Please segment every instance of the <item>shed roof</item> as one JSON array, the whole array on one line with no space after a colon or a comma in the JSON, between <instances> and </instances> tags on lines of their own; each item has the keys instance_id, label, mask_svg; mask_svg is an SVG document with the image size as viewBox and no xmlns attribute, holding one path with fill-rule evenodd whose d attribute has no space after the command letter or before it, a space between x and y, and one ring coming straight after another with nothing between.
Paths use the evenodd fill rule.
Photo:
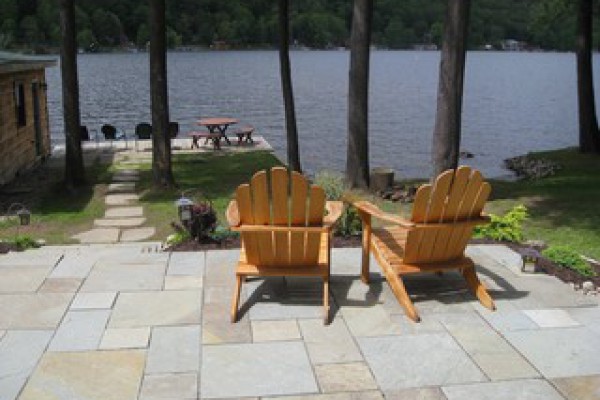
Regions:
<instances>
[{"instance_id":1,"label":"shed roof","mask_svg":"<svg viewBox=\"0 0 600 400\"><path fill-rule=\"evenodd\" d=\"M57 62L56 57L27 55L0 51L0 74L18 72L41 69L48 67L56 66Z\"/></svg>"}]
</instances>

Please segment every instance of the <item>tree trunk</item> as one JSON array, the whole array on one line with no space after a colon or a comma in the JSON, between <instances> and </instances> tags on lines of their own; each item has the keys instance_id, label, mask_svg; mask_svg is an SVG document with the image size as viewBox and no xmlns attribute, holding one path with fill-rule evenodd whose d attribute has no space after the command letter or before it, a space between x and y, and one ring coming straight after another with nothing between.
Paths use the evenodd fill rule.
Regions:
<instances>
[{"instance_id":1,"label":"tree trunk","mask_svg":"<svg viewBox=\"0 0 600 400\"><path fill-rule=\"evenodd\" d=\"M62 43L60 52L61 68L63 109L65 140L65 185L71 190L85 183L85 171L81 144L80 129L79 92L78 82L76 30L73 0L60 0L60 20Z\"/></svg>"},{"instance_id":2,"label":"tree trunk","mask_svg":"<svg viewBox=\"0 0 600 400\"><path fill-rule=\"evenodd\" d=\"M442 46L438 90L436 115L432 146L433 176L437 176L441 172L447 169L456 168L458 164L461 133L461 124L463 85L470 4L470 0L448 0L448 4Z\"/></svg>"},{"instance_id":3,"label":"tree trunk","mask_svg":"<svg viewBox=\"0 0 600 400\"><path fill-rule=\"evenodd\" d=\"M593 81L592 58L592 0L579 0L578 11L576 48L577 64L578 97L579 125L579 148L582 153L600 153L600 134L596 114Z\"/></svg>"},{"instance_id":4,"label":"tree trunk","mask_svg":"<svg viewBox=\"0 0 600 400\"><path fill-rule=\"evenodd\" d=\"M169 187L174 185L171 162L171 146L169 130L169 115L166 62L166 35L165 12L165 0L150 0L149 24L151 28L150 47L150 83L151 97L153 157L152 165L154 184L161 187Z\"/></svg>"},{"instance_id":5,"label":"tree trunk","mask_svg":"<svg viewBox=\"0 0 600 400\"><path fill-rule=\"evenodd\" d=\"M288 163L290 168L295 171L301 172L298 137L295 110L289 55L289 0L279 0L279 35L280 43L279 47L280 69L283 96L285 112L287 143Z\"/></svg>"},{"instance_id":6,"label":"tree trunk","mask_svg":"<svg viewBox=\"0 0 600 400\"><path fill-rule=\"evenodd\" d=\"M370 51L371 30L373 11L373 0L354 0L351 36L351 46L349 80L348 115L348 139L346 173L346 178L351 187L369 188L369 154L368 131L368 101L369 79Z\"/></svg>"}]
</instances>

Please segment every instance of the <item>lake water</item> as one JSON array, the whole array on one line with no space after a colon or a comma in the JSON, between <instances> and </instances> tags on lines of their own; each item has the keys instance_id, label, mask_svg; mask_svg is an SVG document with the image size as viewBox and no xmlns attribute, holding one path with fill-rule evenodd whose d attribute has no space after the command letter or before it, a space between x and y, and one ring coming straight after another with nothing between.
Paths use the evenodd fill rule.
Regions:
<instances>
[{"instance_id":1,"label":"lake water","mask_svg":"<svg viewBox=\"0 0 600 400\"><path fill-rule=\"evenodd\" d=\"M473 153L476 157L465 162L481 169L488 176L506 175L501 165L503 159L535 150L554 149L578 144L575 54L550 53L468 52L463 111L462 149ZM283 106L280 85L278 55L276 51L229 51L219 52L168 53L169 94L171 120L180 122L182 132L192 130L198 117L217 116L232 116L255 126L259 134L264 136L284 161L286 155ZM370 115L370 167L391 166L400 177L428 176L431 168L430 152L435 113L440 52L394 51L373 51L371 57ZM313 172L323 169L343 171L345 165L347 134L348 51L296 51L291 53L301 161L305 170ZM111 123L131 134L137 122L151 122L150 111L148 54L85 54L78 57L82 124L98 130L103 123ZM59 67L47 70L49 106L52 136L55 141L64 141ZM600 75L599 56L595 55L595 76Z\"/></svg>"}]
</instances>

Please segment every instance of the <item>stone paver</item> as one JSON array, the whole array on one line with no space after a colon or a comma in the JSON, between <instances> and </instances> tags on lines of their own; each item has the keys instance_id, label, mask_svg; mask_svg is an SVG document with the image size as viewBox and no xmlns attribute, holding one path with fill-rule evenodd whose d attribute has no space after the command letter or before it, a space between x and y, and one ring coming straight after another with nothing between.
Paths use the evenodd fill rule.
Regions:
<instances>
[{"instance_id":1,"label":"stone paver","mask_svg":"<svg viewBox=\"0 0 600 400\"><path fill-rule=\"evenodd\" d=\"M132 193L125 193L121 194L110 194L105 197L105 204L108 206L127 206L133 204L139 200L139 195Z\"/></svg>"},{"instance_id":2,"label":"stone paver","mask_svg":"<svg viewBox=\"0 0 600 400\"><path fill-rule=\"evenodd\" d=\"M0 399L15 399L39 360L52 336L53 331L18 331L14 330L6 333L0 342Z\"/></svg>"},{"instance_id":3,"label":"stone paver","mask_svg":"<svg viewBox=\"0 0 600 400\"><path fill-rule=\"evenodd\" d=\"M207 346L203 349L202 356L200 386L201 398L289 395L304 393L318 393L318 388L310 366L309 359L301 342L270 342L262 343L214 346Z\"/></svg>"},{"instance_id":4,"label":"stone paver","mask_svg":"<svg viewBox=\"0 0 600 400\"><path fill-rule=\"evenodd\" d=\"M39 289L38 292L51 293L71 293L77 292L81 285L83 280L79 278L47 278Z\"/></svg>"},{"instance_id":5,"label":"stone paver","mask_svg":"<svg viewBox=\"0 0 600 400\"><path fill-rule=\"evenodd\" d=\"M91 310L87 311L71 311L67 313L56 332L56 333L50 344L49 351L73 351L96 350L100 343L107 322L110 314L110 310Z\"/></svg>"},{"instance_id":6,"label":"stone paver","mask_svg":"<svg viewBox=\"0 0 600 400\"><path fill-rule=\"evenodd\" d=\"M574 320L565 310L555 309L551 309L547 310L524 310L523 313L536 323L540 328L553 328L570 327L579 326L579 323Z\"/></svg>"},{"instance_id":7,"label":"stone paver","mask_svg":"<svg viewBox=\"0 0 600 400\"><path fill-rule=\"evenodd\" d=\"M384 398L381 392L377 391L369 391L365 392L357 392L335 393L324 394L308 395L293 396L277 397L264 397L261 399L270 400L383 400ZM248 398L243 398L245 400Z\"/></svg>"},{"instance_id":8,"label":"stone paver","mask_svg":"<svg viewBox=\"0 0 600 400\"><path fill-rule=\"evenodd\" d=\"M0 293L35 292L42 284L48 273L48 269L45 267L31 267L20 266L16 267L6 267L0 268Z\"/></svg>"},{"instance_id":9,"label":"stone paver","mask_svg":"<svg viewBox=\"0 0 600 400\"><path fill-rule=\"evenodd\" d=\"M88 352L46 353L43 357L19 398L21 400L44 400L67 399L90 400L136 400L141 382L144 363L144 351L128 350L126 351L104 351Z\"/></svg>"},{"instance_id":10,"label":"stone paver","mask_svg":"<svg viewBox=\"0 0 600 400\"><path fill-rule=\"evenodd\" d=\"M0 270L5 267L43 267L50 269L56 265L64 255L64 251L62 249L54 247L44 247L37 249L32 249L22 252L10 252L7 254L3 254L0 258Z\"/></svg>"},{"instance_id":11,"label":"stone paver","mask_svg":"<svg viewBox=\"0 0 600 400\"><path fill-rule=\"evenodd\" d=\"M71 305L70 309L109 309L113 306L117 293L115 292L100 292L98 293L78 293L74 299Z\"/></svg>"},{"instance_id":12,"label":"stone paver","mask_svg":"<svg viewBox=\"0 0 600 400\"><path fill-rule=\"evenodd\" d=\"M130 193L135 192L135 186L136 186L135 182L121 182L119 183L112 183L108 185L107 193L109 194L124 193Z\"/></svg>"},{"instance_id":13,"label":"stone paver","mask_svg":"<svg viewBox=\"0 0 600 400\"><path fill-rule=\"evenodd\" d=\"M342 313L350 330L354 336L358 337L367 336L379 336L400 334L400 326L392 321L389 315L381 305L375 305L371 307L342 307Z\"/></svg>"},{"instance_id":14,"label":"stone paver","mask_svg":"<svg viewBox=\"0 0 600 400\"><path fill-rule=\"evenodd\" d=\"M51 273L49 277L56 278L86 278L93 266L97 262L97 257L90 254L66 254L64 258L60 261Z\"/></svg>"},{"instance_id":15,"label":"stone paver","mask_svg":"<svg viewBox=\"0 0 600 400\"><path fill-rule=\"evenodd\" d=\"M133 217L129 218L112 218L96 219L93 224L98 227L108 227L125 228L138 227L142 225L146 222L146 218L140 217Z\"/></svg>"},{"instance_id":16,"label":"stone paver","mask_svg":"<svg viewBox=\"0 0 600 400\"><path fill-rule=\"evenodd\" d=\"M64 314L74 294L62 293L37 293L35 294L10 294L0 295L0 329L52 329L57 327Z\"/></svg>"},{"instance_id":17,"label":"stone paver","mask_svg":"<svg viewBox=\"0 0 600 400\"><path fill-rule=\"evenodd\" d=\"M173 276L169 276L165 276L164 289L169 290L198 289L203 287L203 280L202 276L179 276L181 275Z\"/></svg>"},{"instance_id":18,"label":"stone paver","mask_svg":"<svg viewBox=\"0 0 600 400\"><path fill-rule=\"evenodd\" d=\"M189 324L199 324L201 319L201 297L199 291L157 291L155 292L122 293L118 296L109 324L110 328L125 328Z\"/></svg>"},{"instance_id":19,"label":"stone paver","mask_svg":"<svg viewBox=\"0 0 600 400\"><path fill-rule=\"evenodd\" d=\"M301 339L297 322L284 320L285 321L254 321L251 323L253 339L254 342L279 341L284 340L296 340Z\"/></svg>"},{"instance_id":20,"label":"stone paver","mask_svg":"<svg viewBox=\"0 0 600 400\"><path fill-rule=\"evenodd\" d=\"M122 242L133 242L146 240L150 238L155 234L156 230L154 227L144 227L140 228L123 229L121 233L120 240Z\"/></svg>"},{"instance_id":21,"label":"stone paver","mask_svg":"<svg viewBox=\"0 0 600 400\"><path fill-rule=\"evenodd\" d=\"M107 329L105 332L100 344L100 349L116 349L139 348L144 348L148 347L150 334L150 327L144 328L134 328L112 329Z\"/></svg>"},{"instance_id":22,"label":"stone paver","mask_svg":"<svg viewBox=\"0 0 600 400\"><path fill-rule=\"evenodd\" d=\"M108 208L105 212L105 218L109 219L112 218L124 218L143 217L143 207L139 206L129 206L127 207L118 207Z\"/></svg>"},{"instance_id":23,"label":"stone paver","mask_svg":"<svg viewBox=\"0 0 600 400\"><path fill-rule=\"evenodd\" d=\"M593 400L600 399L600 375L592 375L590 376L581 376L565 378L560 378L552 379L551 381L558 390L569 400Z\"/></svg>"},{"instance_id":24,"label":"stone paver","mask_svg":"<svg viewBox=\"0 0 600 400\"><path fill-rule=\"evenodd\" d=\"M198 378L196 374L169 374L147 375L144 378L140 395L139 400L162 400L169 399L188 400L197 399L197 384Z\"/></svg>"},{"instance_id":25,"label":"stone paver","mask_svg":"<svg viewBox=\"0 0 600 400\"><path fill-rule=\"evenodd\" d=\"M201 275L204 273L205 257L205 252L174 252L170 254L168 265L167 275L172 276L179 275L190 276Z\"/></svg>"},{"instance_id":26,"label":"stone paver","mask_svg":"<svg viewBox=\"0 0 600 400\"><path fill-rule=\"evenodd\" d=\"M299 323L303 337L307 347L309 355L313 364L336 363L340 362L363 361L363 358L343 319L339 318L335 318L328 326L324 325L322 319L300 320Z\"/></svg>"},{"instance_id":27,"label":"stone paver","mask_svg":"<svg viewBox=\"0 0 600 400\"><path fill-rule=\"evenodd\" d=\"M108 263L104 264L96 265L83 285L81 289L82 292L96 292L129 291L157 290L162 288L163 283L165 266L158 264L139 265L131 264L116 264Z\"/></svg>"},{"instance_id":28,"label":"stone paver","mask_svg":"<svg viewBox=\"0 0 600 400\"><path fill-rule=\"evenodd\" d=\"M491 400L520 399L518 400L563 400L563 398L548 382L541 380L516 380L512 381L493 382L463 385L449 386L443 387L442 389L448 400L466 400L470 399Z\"/></svg>"},{"instance_id":29,"label":"stone paver","mask_svg":"<svg viewBox=\"0 0 600 400\"><path fill-rule=\"evenodd\" d=\"M419 400L447 400L446 396L442 393L441 388L434 387L434 388L427 387L429 388L420 388L406 389L395 391L385 393L385 400L404 400L408 399Z\"/></svg>"},{"instance_id":30,"label":"stone paver","mask_svg":"<svg viewBox=\"0 0 600 400\"><path fill-rule=\"evenodd\" d=\"M73 238L79 240L82 244L89 243L116 243L119 238L119 229L115 228L95 228L72 236Z\"/></svg>"},{"instance_id":31,"label":"stone paver","mask_svg":"<svg viewBox=\"0 0 600 400\"><path fill-rule=\"evenodd\" d=\"M386 391L425 386L437 386L462 383L486 381L485 376L462 349L458 345L449 334L423 334L419 335L395 336L372 338L360 338L358 342L367 362L370 366L381 389Z\"/></svg>"},{"instance_id":32,"label":"stone paver","mask_svg":"<svg viewBox=\"0 0 600 400\"><path fill-rule=\"evenodd\" d=\"M192 372L198 372L200 367L200 325L191 325L193 326L169 327L157 327L153 328L149 348L145 373L150 374Z\"/></svg>"},{"instance_id":33,"label":"stone paver","mask_svg":"<svg viewBox=\"0 0 600 400\"><path fill-rule=\"evenodd\" d=\"M345 364L325 364L315 366L315 373L322 391L326 393L331 392L340 392L363 391L377 389L377 385L367 365L363 363L347 363Z\"/></svg>"},{"instance_id":34,"label":"stone paver","mask_svg":"<svg viewBox=\"0 0 600 400\"><path fill-rule=\"evenodd\" d=\"M536 329L538 326L525 314L520 310L515 310L506 311L498 310L492 313L485 312L481 314L495 329L501 332Z\"/></svg>"},{"instance_id":35,"label":"stone paver","mask_svg":"<svg viewBox=\"0 0 600 400\"><path fill-rule=\"evenodd\" d=\"M504 335L510 342L522 354L547 378L553 378L590 375L600 374L600 360L598 356L600 352L600 343L599 336L592 331L584 327L570 328L544 329L529 331L519 331L509 332Z\"/></svg>"}]
</instances>

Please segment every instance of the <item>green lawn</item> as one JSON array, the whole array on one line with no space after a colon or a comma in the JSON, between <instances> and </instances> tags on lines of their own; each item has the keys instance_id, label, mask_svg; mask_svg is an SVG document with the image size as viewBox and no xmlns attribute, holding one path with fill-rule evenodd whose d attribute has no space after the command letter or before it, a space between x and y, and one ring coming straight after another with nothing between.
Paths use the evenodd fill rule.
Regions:
<instances>
[{"instance_id":1,"label":"green lawn","mask_svg":"<svg viewBox=\"0 0 600 400\"><path fill-rule=\"evenodd\" d=\"M19 179L29 179L33 182L27 182L31 192L26 193L23 198L5 198L1 200L7 204L18 202L26 204L31 210L31 224L27 226L19 226L15 216L0 222L0 240L11 240L18 234L31 236L36 239L43 238L50 244L59 244L78 243L70 236L91 228L94 220L104 215L104 198L110 178L112 168L110 164L101 163L97 160L91 163L86 170L88 185L78 189L76 193L67 192L62 184L63 174L63 164L52 160L43 169L43 179L29 175Z\"/></svg>"},{"instance_id":2,"label":"green lawn","mask_svg":"<svg viewBox=\"0 0 600 400\"><path fill-rule=\"evenodd\" d=\"M529 210L530 217L524 226L526 239L541 239L550 244L558 244L569 245L579 252L595 259L600 259L600 157L596 155L583 155L572 149L564 150L536 153L535 157L547 158L559 163L563 168L553 176L535 181L524 181L514 182L492 181L492 200L486 210L493 213L502 213L517 204L525 204Z\"/></svg>"}]
</instances>

